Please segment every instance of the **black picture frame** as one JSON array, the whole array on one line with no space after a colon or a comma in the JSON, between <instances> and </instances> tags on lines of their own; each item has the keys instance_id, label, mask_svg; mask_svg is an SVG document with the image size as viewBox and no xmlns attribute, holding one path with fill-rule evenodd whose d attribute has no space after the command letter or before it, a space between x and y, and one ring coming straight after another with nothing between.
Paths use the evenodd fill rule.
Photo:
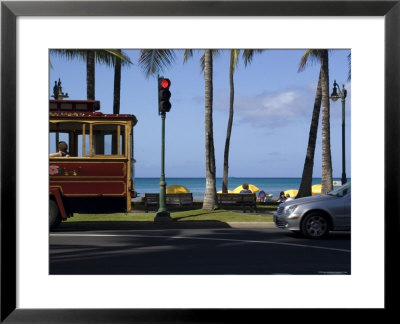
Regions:
<instances>
[{"instance_id":1,"label":"black picture frame","mask_svg":"<svg viewBox=\"0 0 400 324\"><path fill-rule=\"evenodd\" d=\"M1 296L1 322L10 323L136 323L160 322L169 323L236 322L240 317L253 318L265 316L264 310L190 309L37 309L16 309L16 276L16 162L16 63L16 19L20 16L385 16L385 180L385 206L374 206L380 214L385 209L385 307L383 311L388 311L394 308L394 295L398 280L395 268L388 263L399 253L394 250L391 240L399 234L399 154L399 124L400 68L399 64L400 52L400 1L271 1L182 1L74 1L70 2L58 1L1 1L1 8ZM371 94L371 90L366 89L367 94Z\"/></svg>"}]
</instances>

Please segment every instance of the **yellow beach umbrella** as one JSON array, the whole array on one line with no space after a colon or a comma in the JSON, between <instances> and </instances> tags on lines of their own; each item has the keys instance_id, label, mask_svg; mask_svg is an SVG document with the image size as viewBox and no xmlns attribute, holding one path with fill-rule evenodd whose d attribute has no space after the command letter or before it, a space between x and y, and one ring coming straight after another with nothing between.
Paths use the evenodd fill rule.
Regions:
<instances>
[{"instance_id":1,"label":"yellow beach umbrella","mask_svg":"<svg viewBox=\"0 0 400 324\"><path fill-rule=\"evenodd\" d=\"M313 185L311 189L312 189L312 194L313 196L317 194L321 194L321 190L322 186L321 184L316 184L314 185Z\"/></svg>"},{"instance_id":2,"label":"yellow beach umbrella","mask_svg":"<svg viewBox=\"0 0 400 324\"><path fill-rule=\"evenodd\" d=\"M291 198L295 198L297 196L298 192L298 190L294 189L291 189L284 191L285 197L288 193Z\"/></svg>"},{"instance_id":3,"label":"yellow beach umbrella","mask_svg":"<svg viewBox=\"0 0 400 324\"><path fill-rule=\"evenodd\" d=\"M251 184L247 185L249 186L249 190L253 193L259 192L260 190L259 188ZM233 190L233 193L240 193L241 189L242 191L243 189L242 185L239 186Z\"/></svg>"},{"instance_id":4,"label":"yellow beach umbrella","mask_svg":"<svg viewBox=\"0 0 400 324\"><path fill-rule=\"evenodd\" d=\"M180 185L171 185L166 188L166 192L167 194L176 193L188 193L191 191L184 186Z\"/></svg>"},{"instance_id":5,"label":"yellow beach umbrella","mask_svg":"<svg viewBox=\"0 0 400 324\"><path fill-rule=\"evenodd\" d=\"M231 190L227 190L227 193L233 193L233 191ZM221 190L216 193L222 193L222 190Z\"/></svg>"}]
</instances>

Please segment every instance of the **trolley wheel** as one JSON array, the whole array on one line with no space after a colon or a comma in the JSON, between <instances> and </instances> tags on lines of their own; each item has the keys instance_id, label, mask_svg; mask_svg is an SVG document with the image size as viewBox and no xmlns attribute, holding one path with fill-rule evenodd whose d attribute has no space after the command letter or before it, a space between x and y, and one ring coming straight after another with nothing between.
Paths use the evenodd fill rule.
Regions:
<instances>
[{"instance_id":1,"label":"trolley wheel","mask_svg":"<svg viewBox=\"0 0 400 324\"><path fill-rule=\"evenodd\" d=\"M58 227L62 220L60 211L55 201L51 199L50 198L49 205L49 226L50 230L54 229L57 227Z\"/></svg>"}]
</instances>

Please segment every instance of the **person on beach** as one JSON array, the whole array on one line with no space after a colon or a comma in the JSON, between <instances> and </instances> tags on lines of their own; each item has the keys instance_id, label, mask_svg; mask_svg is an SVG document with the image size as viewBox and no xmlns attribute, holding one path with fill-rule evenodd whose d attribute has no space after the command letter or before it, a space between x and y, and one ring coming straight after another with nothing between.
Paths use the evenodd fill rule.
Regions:
<instances>
[{"instance_id":1,"label":"person on beach","mask_svg":"<svg viewBox=\"0 0 400 324\"><path fill-rule=\"evenodd\" d=\"M281 190L280 195L278 201L279 202L281 203L286 201L287 198L286 197L284 192L282 191Z\"/></svg>"},{"instance_id":2,"label":"person on beach","mask_svg":"<svg viewBox=\"0 0 400 324\"><path fill-rule=\"evenodd\" d=\"M55 153L51 153L50 156L51 157L70 157L69 153L67 152L68 146L66 142L62 141L60 141L58 145L58 147L59 151Z\"/></svg>"},{"instance_id":3,"label":"person on beach","mask_svg":"<svg viewBox=\"0 0 400 324\"><path fill-rule=\"evenodd\" d=\"M247 183L245 183L242 185L243 189L239 192L242 193L252 193L251 189L250 191L249 188L249 187Z\"/></svg>"},{"instance_id":4,"label":"person on beach","mask_svg":"<svg viewBox=\"0 0 400 324\"><path fill-rule=\"evenodd\" d=\"M289 201L295 199L292 197L290 197L290 194L286 194L286 200L284 201Z\"/></svg>"},{"instance_id":5,"label":"person on beach","mask_svg":"<svg viewBox=\"0 0 400 324\"><path fill-rule=\"evenodd\" d=\"M261 190L258 195L257 201L260 202L265 202L266 198L266 194L264 190Z\"/></svg>"}]
</instances>

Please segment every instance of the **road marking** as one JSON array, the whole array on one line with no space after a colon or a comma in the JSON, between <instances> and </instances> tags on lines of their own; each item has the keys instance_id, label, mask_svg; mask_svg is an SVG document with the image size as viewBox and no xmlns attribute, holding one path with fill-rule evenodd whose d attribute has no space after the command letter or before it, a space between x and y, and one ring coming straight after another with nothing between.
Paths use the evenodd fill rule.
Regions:
<instances>
[{"instance_id":1,"label":"road marking","mask_svg":"<svg viewBox=\"0 0 400 324\"><path fill-rule=\"evenodd\" d=\"M318 246L313 246L302 244L293 243L275 242L268 241L246 240L218 238L191 237L189 236L177 236L155 235L127 234L88 234L66 233L51 233L50 236L57 237L55 236L64 237L127 237L158 238L181 239L199 240L218 241L238 242L245 243L268 244L281 245L297 247L309 248L336 251L350 253L352 250L334 248Z\"/></svg>"}]
</instances>

